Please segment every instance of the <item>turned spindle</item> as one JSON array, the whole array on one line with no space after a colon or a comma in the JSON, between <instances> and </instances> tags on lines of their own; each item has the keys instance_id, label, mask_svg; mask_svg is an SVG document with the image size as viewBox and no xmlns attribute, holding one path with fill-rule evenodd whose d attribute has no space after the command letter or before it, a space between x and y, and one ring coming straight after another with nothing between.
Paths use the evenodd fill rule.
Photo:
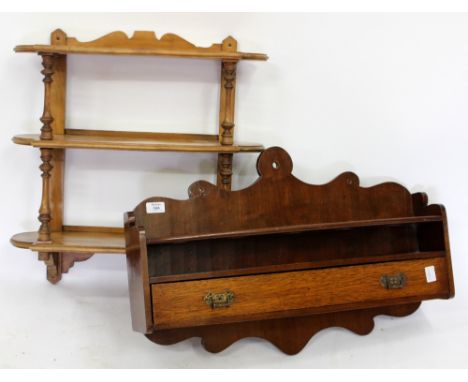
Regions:
<instances>
[{"instance_id":1,"label":"turned spindle","mask_svg":"<svg viewBox=\"0 0 468 382\"><path fill-rule=\"evenodd\" d=\"M236 62L228 62L226 61L222 63L222 78L223 86L225 91L225 95L224 116L221 125L222 129L221 138L221 145L233 145L234 112L234 94L235 90L236 70Z\"/></svg>"},{"instance_id":2,"label":"turned spindle","mask_svg":"<svg viewBox=\"0 0 468 382\"><path fill-rule=\"evenodd\" d=\"M42 196L38 219L41 224L38 233L38 241L43 241L47 242L51 240L50 235L50 230L49 223L51 220L50 204L49 197L50 178L51 174L50 173L53 167L51 163L52 157L52 150L45 148L40 148L42 164L39 167L42 173L41 175L42 179Z\"/></svg>"},{"instance_id":3,"label":"turned spindle","mask_svg":"<svg viewBox=\"0 0 468 382\"><path fill-rule=\"evenodd\" d=\"M53 134L51 125L54 120L51 113L51 86L53 81L52 77L54 73L54 56L50 54L41 53L42 59L43 70L41 72L44 76L43 80L44 84L44 107L42 116L39 120L42 122L41 133L40 138L44 140L50 140L53 138Z\"/></svg>"},{"instance_id":4,"label":"turned spindle","mask_svg":"<svg viewBox=\"0 0 468 382\"><path fill-rule=\"evenodd\" d=\"M219 169L218 167L218 172L220 179L220 184L217 185L222 189L230 191L231 187L232 169L233 154L220 154L218 162Z\"/></svg>"}]
</instances>

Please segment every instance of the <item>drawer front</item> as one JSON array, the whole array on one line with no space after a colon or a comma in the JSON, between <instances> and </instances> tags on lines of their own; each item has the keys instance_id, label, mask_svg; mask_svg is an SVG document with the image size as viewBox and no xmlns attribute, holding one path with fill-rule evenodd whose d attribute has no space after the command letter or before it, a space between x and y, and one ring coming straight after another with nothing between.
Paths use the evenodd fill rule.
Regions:
<instances>
[{"instance_id":1,"label":"drawer front","mask_svg":"<svg viewBox=\"0 0 468 382\"><path fill-rule=\"evenodd\" d=\"M310 314L420 301L433 298L449 298L449 289L445 259L441 258L387 263L279 273L171 283L152 284L153 315L155 328L172 328L283 317L305 314Z\"/></svg>"}]
</instances>

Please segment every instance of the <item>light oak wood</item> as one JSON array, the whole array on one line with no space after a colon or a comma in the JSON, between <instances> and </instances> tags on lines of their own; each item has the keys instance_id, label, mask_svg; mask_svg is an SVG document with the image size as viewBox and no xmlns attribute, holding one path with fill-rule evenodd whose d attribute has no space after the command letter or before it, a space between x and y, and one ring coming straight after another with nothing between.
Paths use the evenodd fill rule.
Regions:
<instances>
[{"instance_id":1,"label":"light oak wood","mask_svg":"<svg viewBox=\"0 0 468 382\"><path fill-rule=\"evenodd\" d=\"M167 56L191 58L242 60L267 60L269 56L259 53L247 53L234 51L224 49L235 41L231 36L227 38L220 44L214 44L206 48L198 47L174 34L165 34L159 40L156 36L154 32L146 31L136 31L130 39L125 33L119 31L113 32L95 40L87 42L80 42L76 38L68 37L61 29L54 32L58 43L53 45L19 45L14 48L15 52L30 52L60 54L94 54L117 55L144 55Z\"/></svg>"},{"instance_id":2,"label":"light oak wood","mask_svg":"<svg viewBox=\"0 0 468 382\"><path fill-rule=\"evenodd\" d=\"M121 254L125 253L125 240L122 228L96 227L69 227L65 226L63 232L51 232L50 237L51 241L47 243L38 242L38 232L26 232L17 234L12 237L10 241L16 247L28 249L38 252L63 252L86 253L112 253Z\"/></svg>"},{"instance_id":3,"label":"light oak wood","mask_svg":"<svg viewBox=\"0 0 468 382\"><path fill-rule=\"evenodd\" d=\"M440 258L426 260L406 261L325 269L217 279L158 284L152 284L153 316L155 327L161 329L214 324L276 318L318 313L326 313L347 310L351 305L354 309L374 307L381 305L416 302L428 299L449 297L449 289L445 259ZM232 291L235 296L231 306L224 308L212 308L202 300L209 293L220 293L227 290ZM407 278L407 284L401 289L387 289L380 284L380 279L383 275L403 272ZM427 283L424 268L428 266L434 266L438 281Z\"/></svg>"},{"instance_id":4,"label":"light oak wood","mask_svg":"<svg viewBox=\"0 0 468 382\"><path fill-rule=\"evenodd\" d=\"M64 193L65 151L64 149L51 149L52 155L51 163L52 167L51 175L49 181L50 185L49 196L50 212L51 220L49 226L51 232L58 232L62 231L63 223Z\"/></svg>"},{"instance_id":5,"label":"light oak wood","mask_svg":"<svg viewBox=\"0 0 468 382\"><path fill-rule=\"evenodd\" d=\"M39 258L47 265L47 279L56 284L75 261L83 261L96 252L123 253L122 231L109 233L107 229L88 227L63 227L64 184L66 149L90 149L219 153L219 161L217 170L218 182L226 191L231 188L233 154L243 152L261 152L264 148L259 144L236 144L233 138L234 115L235 77L236 62L243 59L264 60L268 58L265 54L237 52L237 40L229 36L220 43L205 47L198 47L174 34L167 34L158 39L153 32L135 32L131 38L121 32L113 32L93 41L83 42L68 36L59 28L51 34L50 45L20 45L15 48L16 52L37 52L42 59L44 81L44 109L40 119L42 123L41 133L13 136L13 142L38 148L41 152L42 194L39 215L40 226L38 234L26 233L15 235L11 240L14 245L39 252ZM218 135L130 132L70 129L66 127L67 54L147 55L213 59L221 60L221 97L219 131Z\"/></svg>"},{"instance_id":6,"label":"light oak wood","mask_svg":"<svg viewBox=\"0 0 468 382\"><path fill-rule=\"evenodd\" d=\"M154 133L153 137L149 137L149 132L141 137L128 133L121 136L113 136L102 134L98 131L91 131L98 135L80 134L55 135L53 140L41 140L39 135L31 134L18 135L12 138L14 143L24 145L28 145L39 148L69 148L92 149L122 150L137 151L155 151L224 153L255 152L261 152L264 148L262 145L245 143L227 146L222 145L212 136L207 135L205 139L184 134L179 137L178 134L171 134L171 137ZM184 136L188 136L185 141Z\"/></svg>"},{"instance_id":7,"label":"light oak wood","mask_svg":"<svg viewBox=\"0 0 468 382\"><path fill-rule=\"evenodd\" d=\"M38 233L38 241L46 242L50 242L51 239L50 234L50 229L49 224L51 220L50 205L50 174L52 170L52 166L51 162L52 158L52 150L44 148L41 148L40 152L42 156L40 156L42 163L40 166L42 181L42 191L41 204L40 204L38 220L40 221L40 225Z\"/></svg>"}]
</instances>

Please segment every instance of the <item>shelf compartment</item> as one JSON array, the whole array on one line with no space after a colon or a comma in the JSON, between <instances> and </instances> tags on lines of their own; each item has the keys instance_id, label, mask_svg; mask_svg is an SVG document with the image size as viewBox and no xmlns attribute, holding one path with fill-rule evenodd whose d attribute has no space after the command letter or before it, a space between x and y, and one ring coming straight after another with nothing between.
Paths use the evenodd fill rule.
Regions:
<instances>
[{"instance_id":1,"label":"shelf compartment","mask_svg":"<svg viewBox=\"0 0 468 382\"><path fill-rule=\"evenodd\" d=\"M415 252L387 255L384 258L380 256L357 258L325 260L320 262L315 261L284 264L279 264L232 269L219 270L207 272L186 273L155 276L149 278L149 283L161 283L187 281L240 276L260 274L276 273L290 271L295 271L313 269L319 269L333 267L357 265L381 263L387 262L408 260L409 259L416 260L437 258L446 256L444 251L437 251L419 252Z\"/></svg>"},{"instance_id":2,"label":"shelf compartment","mask_svg":"<svg viewBox=\"0 0 468 382\"><path fill-rule=\"evenodd\" d=\"M437 222L442 221L442 216L438 215L428 215L426 216L416 216L392 218L376 219L336 222L317 223L283 226L240 230L224 232L206 233L198 233L194 235L189 234L185 235L162 237L157 237L148 239L148 244L156 244L179 243L190 241L194 241L214 239L219 239L278 234L290 234L314 231L342 229L361 228L379 226L387 226Z\"/></svg>"},{"instance_id":3,"label":"shelf compartment","mask_svg":"<svg viewBox=\"0 0 468 382\"><path fill-rule=\"evenodd\" d=\"M151 244L147 247L149 273L151 282L170 282L246 275L331 267L346 265L358 265L382 262L434 258L447 256L444 238L440 234L442 222L433 217L425 216L424 221L415 223L413 218L410 224L401 224L402 220L392 219L392 223L401 223L396 224L353 226L346 229L302 230L283 230L279 232L258 235L230 237L188 241ZM389 219L380 219L387 222Z\"/></svg>"},{"instance_id":4,"label":"shelf compartment","mask_svg":"<svg viewBox=\"0 0 468 382\"><path fill-rule=\"evenodd\" d=\"M51 235L51 243L37 243L37 232L25 232L14 235L10 240L13 245L20 248L29 249L36 252L62 252L85 253L104 253L125 254L125 240L122 228L104 227L74 226L64 226L63 232L53 232Z\"/></svg>"},{"instance_id":5,"label":"shelf compartment","mask_svg":"<svg viewBox=\"0 0 468 382\"><path fill-rule=\"evenodd\" d=\"M208 47L199 47L174 34L166 34L158 39L153 31L135 31L132 37L128 37L124 32L116 31L90 42L82 42L72 37L68 37L62 30L56 30L52 35L52 45L37 44L31 45L19 45L14 48L14 52L41 53L48 53L65 55L70 54L128 55L160 56L238 61L243 60L260 60L264 61L268 59L267 54L241 52L237 52L237 41L231 37L224 39L222 43L214 44Z\"/></svg>"},{"instance_id":6,"label":"shelf compartment","mask_svg":"<svg viewBox=\"0 0 468 382\"><path fill-rule=\"evenodd\" d=\"M197 134L156 133L144 132L107 131L72 129L66 129L64 135L59 135L55 134L53 140L41 140L39 134L33 134L15 135L12 140L15 144L28 145L39 148L63 148L86 149L127 150L134 151L156 151L216 153L260 152L264 150L263 146L259 144L245 144L223 145L219 143L217 135Z\"/></svg>"}]
</instances>

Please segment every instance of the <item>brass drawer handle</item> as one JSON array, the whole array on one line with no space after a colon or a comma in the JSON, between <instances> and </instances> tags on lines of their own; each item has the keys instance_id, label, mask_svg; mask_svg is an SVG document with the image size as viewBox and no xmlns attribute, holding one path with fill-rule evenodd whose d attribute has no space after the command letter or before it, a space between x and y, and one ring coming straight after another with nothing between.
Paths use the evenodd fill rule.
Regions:
<instances>
[{"instance_id":1,"label":"brass drawer handle","mask_svg":"<svg viewBox=\"0 0 468 382\"><path fill-rule=\"evenodd\" d=\"M392 275L385 275L381 276L380 281L380 283L384 288L389 289L399 289L403 288L406 284L407 278L405 274L400 272Z\"/></svg>"},{"instance_id":2,"label":"brass drawer handle","mask_svg":"<svg viewBox=\"0 0 468 382\"><path fill-rule=\"evenodd\" d=\"M208 293L203 299L204 302L212 308L214 309L215 308L228 307L232 305L235 296L233 292L227 290L221 293Z\"/></svg>"}]
</instances>

